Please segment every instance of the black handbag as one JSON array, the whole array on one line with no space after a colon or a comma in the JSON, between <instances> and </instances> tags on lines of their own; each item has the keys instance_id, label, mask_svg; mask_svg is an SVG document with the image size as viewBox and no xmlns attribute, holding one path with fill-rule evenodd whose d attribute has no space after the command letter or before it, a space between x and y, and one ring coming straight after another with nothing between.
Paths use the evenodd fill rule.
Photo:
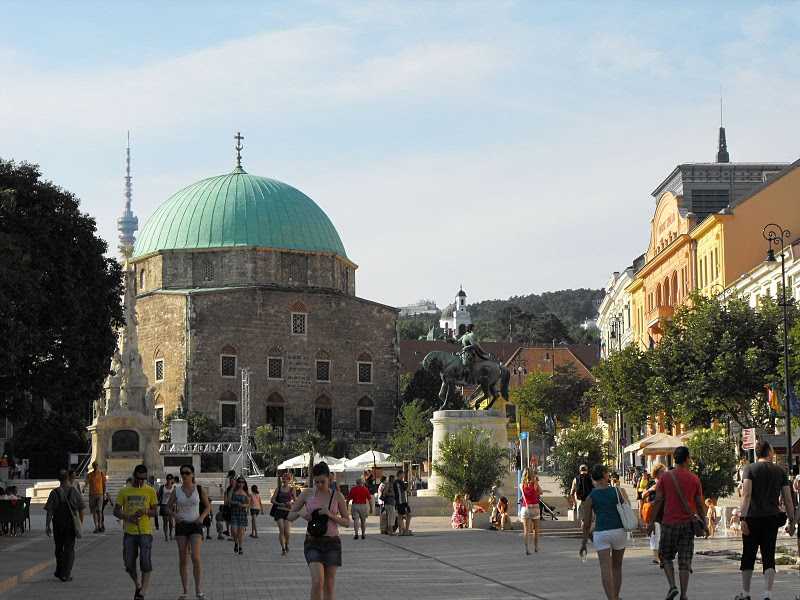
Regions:
<instances>
[{"instance_id":1,"label":"black handbag","mask_svg":"<svg viewBox=\"0 0 800 600\"><path fill-rule=\"evenodd\" d=\"M691 518L690 523L693 533L695 537L708 537L709 534L707 525L703 517L692 511L691 510L685 497L675 474L671 471L667 472L670 476L679 498L683 506L684 510Z\"/></svg>"},{"instance_id":2,"label":"black handbag","mask_svg":"<svg viewBox=\"0 0 800 600\"><path fill-rule=\"evenodd\" d=\"M307 533L312 537L322 537L326 534L329 516L320 514L320 509L314 509L311 514L311 518L307 526ZM328 508L329 512L330 511L335 494L332 490Z\"/></svg>"}]
</instances>

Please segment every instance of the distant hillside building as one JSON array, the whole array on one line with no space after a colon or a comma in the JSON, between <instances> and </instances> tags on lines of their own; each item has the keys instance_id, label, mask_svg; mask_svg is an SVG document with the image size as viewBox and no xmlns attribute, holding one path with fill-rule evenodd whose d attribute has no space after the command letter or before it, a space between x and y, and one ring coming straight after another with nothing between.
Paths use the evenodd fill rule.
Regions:
<instances>
[{"instance_id":1,"label":"distant hillside building","mask_svg":"<svg viewBox=\"0 0 800 600\"><path fill-rule=\"evenodd\" d=\"M417 303L406 306L400 307L399 317L408 317L420 315L429 315L438 314L440 310L434 301L422 299L417 302Z\"/></svg>"},{"instance_id":2,"label":"distant hillside building","mask_svg":"<svg viewBox=\"0 0 800 600\"><path fill-rule=\"evenodd\" d=\"M467 295L461 287L456 295L454 304L450 305L443 311L440 326L444 333L444 338L457 337L464 334L467 326L473 323L469 312L467 308Z\"/></svg>"}]
</instances>

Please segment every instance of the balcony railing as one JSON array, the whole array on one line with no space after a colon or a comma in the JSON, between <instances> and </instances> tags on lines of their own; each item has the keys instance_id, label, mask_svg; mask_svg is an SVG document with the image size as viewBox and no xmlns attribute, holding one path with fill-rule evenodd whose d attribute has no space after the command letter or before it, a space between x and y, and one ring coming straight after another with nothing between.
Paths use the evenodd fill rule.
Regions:
<instances>
[{"instance_id":1,"label":"balcony railing","mask_svg":"<svg viewBox=\"0 0 800 600\"><path fill-rule=\"evenodd\" d=\"M648 327L651 327L657 325L662 321L671 320L674 313L674 306L661 305L663 306L656 307L652 309L645 314L645 317Z\"/></svg>"}]
</instances>

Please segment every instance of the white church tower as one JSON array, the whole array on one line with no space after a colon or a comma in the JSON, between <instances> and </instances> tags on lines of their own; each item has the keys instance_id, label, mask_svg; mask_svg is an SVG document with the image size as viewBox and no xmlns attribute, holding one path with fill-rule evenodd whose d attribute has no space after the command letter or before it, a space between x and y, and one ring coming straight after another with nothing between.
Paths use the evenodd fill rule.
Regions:
<instances>
[{"instance_id":1,"label":"white church tower","mask_svg":"<svg viewBox=\"0 0 800 600\"><path fill-rule=\"evenodd\" d=\"M444 330L445 338L458 337L465 333L467 325L472 324L471 316L467 308L467 295L461 286L456 295L452 313L447 315L443 314L440 323L440 327Z\"/></svg>"}]
</instances>

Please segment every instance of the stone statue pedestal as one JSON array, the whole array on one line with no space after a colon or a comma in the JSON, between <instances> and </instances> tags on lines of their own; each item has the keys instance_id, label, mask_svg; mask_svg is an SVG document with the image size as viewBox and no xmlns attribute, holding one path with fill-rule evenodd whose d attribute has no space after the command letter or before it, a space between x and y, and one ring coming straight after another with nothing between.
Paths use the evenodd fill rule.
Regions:
<instances>
[{"instance_id":1,"label":"stone statue pedestal","mask_svg":"<svg viewBox=\"0 0 800 600\"><path fill-rule=\"evenodd\" d=\"M431 420L433 424L432 447L432 462L436 464L440 459L439 445L449 434L458 432L469 426L474 426L489 433L496 445L504 449L508 447L507 428L507 418L498 411L494 410L445 410L434 412ZM428 490L418 490L418 496L438 496L439 476L433 471L430 476L428 482Z\"/></svg>"},{"instance_id":2,"label":"stone statue pedestal","mask_svg":"<svg viewBox=\"0 0 800 600\"><path fill-rule=\"evenodd\" d=\"M148 474L157 477L162 476L163 466L159 451L160 424L155 417L146 415L141 412L119 409L110 414L97 416L91 425L87 428L91 435L92 451L91 462L96 461L101 469L105 471L111 476L130 476L134 467L139 464L145 464L148 469Z\"/></svg>"}]
</instances>

